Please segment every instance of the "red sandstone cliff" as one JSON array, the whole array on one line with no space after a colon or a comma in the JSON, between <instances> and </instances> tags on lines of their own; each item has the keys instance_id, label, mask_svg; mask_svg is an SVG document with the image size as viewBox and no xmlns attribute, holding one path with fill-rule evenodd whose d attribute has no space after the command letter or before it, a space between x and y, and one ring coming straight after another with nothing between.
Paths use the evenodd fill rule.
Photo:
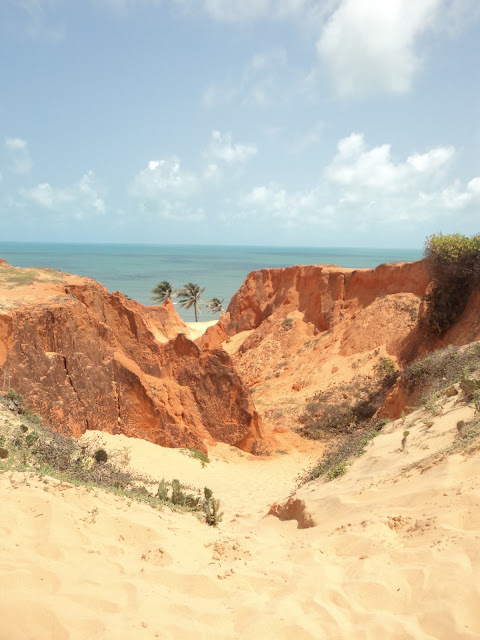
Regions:
<instances>
[{"instance_id":1,"label":"red sandstone cliff","mask_svg":"<svg viewBox=\"0 0 480 640\"><path fill-rule=\"evenodd\" d=\"M420 333L412 337L409 353L416 359L433 351L450 345L457 346L465 345L480 339L480 291L473 291L464 311L458 320L441 338L422 340ZM400 377L386 398L379 416L394 419L399 417L402 413L409 413L413 407L418 406L422 396L421 390L409 384Z\"/></svg>"},{"instance_id":2,"label":"red sandstone cliff","mask_svg":"<svg viewBox=\"0 0 480 640\"><path fill-rule=\"evenodd\" d=\"M88 429L98 429L143 438L168 447L190 446L206 451L206 442L222 441L249 451L261 450L262 430L249 393L233 367L230 357L221 349L201 350L182 333L186 327L169 302L164 307L144 307L137 302L128 300L119 292L112 294L93 280L42 270L15 270L4 263L0 265L0 371L9 386L24 395L28 403L56 429L79 435ZM30 283L19 284L20 273L33 276Z\"/></svg>"},{"instance_id":3,"label":"red sandstone cliff","mask_svg":"<svg viewBox=\"0 0 480 640\"><path fill-rule=\"evenodd\" d=\"M429 286L429 280L424 261L412 263L398 263L381 265L374 269L347 269L318 265L260 270L249 274L217 325L209 329L196 343L203 348L211 348L222 343L232 356L237 368L253 391L256 405L268 425L279 431L297 422L307 403L316 395L330 389L344 387L344 399L360 383L364 385L378 377L378 368L386 357L399 367L445 344L462 344L480 338L480 323L476 310L479 304L472 298L460 321L440 340L427 336L422 327L421 318L425 312L423 298ZM404 410L404 402L391 397L392 413Z\"/></svg>"},{"instance_id":4,"label":"red sandstone cliff","mask_svg":"<svg viewBox=\"0 0 480 640\"><path fill-rule=\"evenodd\" d=\"M294 310L301 314L303 322L310 323L316 332L328 330L345 318L387 296L410 295L418 299L425 294L429 281L423 262L410 263L398 263L382 265L374 269L349 269L332 266L313 265L261 270L250 273L231 301L225 315L197 341L200 346L214 345L240 332L259 328L263 322L284 317Z\"/></svg>"}]
</instances>

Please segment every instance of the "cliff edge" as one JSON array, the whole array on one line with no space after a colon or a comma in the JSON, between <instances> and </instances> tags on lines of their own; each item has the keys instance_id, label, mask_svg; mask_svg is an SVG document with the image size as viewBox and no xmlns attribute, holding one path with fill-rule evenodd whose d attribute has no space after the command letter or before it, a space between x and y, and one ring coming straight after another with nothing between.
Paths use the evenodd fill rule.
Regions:
<instances>
[{"instance_id":1,"label":"cliff edge","mask_svg":"<svg viewBox=\"0 0 480 640\"><path fill-rule=\"evenodd\" d=\"M324 402L326 392L335 404L363 395L367 398L369 387L385 390L385 375L402 369L412 361L447 344L461 345L480 338L480 322L475 311L478 302L474 295L459 320L441 339L427 333L423 321L426 311L424 298L431 285L425 260L415 262L385 264L372 269L346 269L333 266L315 265L259 270L249 274L229 305L226 314L197 341L198 346L207 349L222 345L231 355L239 372L252 391L256 406L267 426L278 432L300 425L311 402ZM388 417L397 418L406 405L390 397L388 403L392 409L387 412ZM378 393L369 410L378 410L382 404Z\"/></svg>"},{"instance_id":2,"label":"cliff edge","mask_svg":"<svg viewBox=\"0 0 480 640\"><path fill-rule=\"evenodd\" d=\"M262 450L263 431L249 392L234 369L231 359L222 349L201 350L186 337L186 327L170 302L161 307L145 307L117 292L112 294L94 280L45 269L21 269L10 267L4 260L0 265L0 375L4 388L12 388L26 398L28 404L56 430L78 436L90 428L142 438L167 447L193 447L206 452L207 443L220 441L254 453Z\"/></svg>"}]
</instances>

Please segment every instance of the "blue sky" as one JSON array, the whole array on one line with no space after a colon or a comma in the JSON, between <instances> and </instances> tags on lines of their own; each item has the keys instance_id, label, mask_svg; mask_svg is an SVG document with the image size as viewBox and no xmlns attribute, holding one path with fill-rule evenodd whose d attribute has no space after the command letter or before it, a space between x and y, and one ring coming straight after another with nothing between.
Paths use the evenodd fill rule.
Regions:
<instances>
[{"instance_id":1,"label":"blue sky","mask_svg":"<svg viewBox=\"0 0 480 640\"><path fill-rule=\"evenodd\" d=\"M480 2L474 0L84 0L0 0L0 201L1 239L15 241L110 242L371 247L421 247L427 235L437 232L477 233L480 208Z\"/></svg>"}]
</instances>

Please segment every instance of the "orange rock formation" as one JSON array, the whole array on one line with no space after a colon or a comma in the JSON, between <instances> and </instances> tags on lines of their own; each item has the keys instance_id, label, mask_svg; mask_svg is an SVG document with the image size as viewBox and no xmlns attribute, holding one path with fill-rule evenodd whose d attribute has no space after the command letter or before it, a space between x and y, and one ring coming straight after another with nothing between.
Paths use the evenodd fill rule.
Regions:
<instances>
[{"instance_id":1,"label":"orange rock formation","mask_svg":"<svg viewBox=\"0 0 480 640\"><path fill-rule=\"evenodd\" d=\"M462 344L480 338L480 321L476 312L479 300L472 299L459 322L441 340L426 336L421 320L426 308L422 300L430 284L424 261L410 263L398 263L381 265L374 269L345 269L329 266L299 266L280 269L266 269L250 273L231 302L225 315L196 342L203 348L212 348L222 343L232 356L239 371L252 389L257 407L268 425L278 432L297 422L307 403L314 395L338 385L373 378L381 358L388 358L399 367L445 344ZM392 408L384 413L389 417L398 417L408 401L392 391L387 403Z\"/></svg>"},{"instance_id":2,"label":"orange rock formation","mask_svg":"<svg viewBox=\"0 0 480 640\"><path fill-rule=\"evenodd\" d=\"M203 346L216 344L226 338L247 330L256 329L273 317L284 317L294 310L301 313L303 322L310 323L316 332L328 330L349 315L353 319L356 311L367 307L381 298L398 295L410 295L420 299L425 293L429 282L423 261L413 263L398 263L381 265L374 269L349 269L332 266L314 265L261 270L250 273L230 303L226 313L215 327L210 328L198 343Z\"/></svg>"},{"instance_id":3,"label":"orange rock formation","mask_svg":"<svg viewBox=\"0 0 480 640\"><path fill-rule=\"evenodd\" d=\"M343 269L331 266L300 266L250 272L222 318L194 343L183 335L188 331L169 300L163 307L145 307L118 292L111 294L94 281L47 270L16 270L0 262L0 371L9 386L16 389L54 427L78 435L91 428L140 437L167 446L191 446L204 450L207 442L222 441L252 452L260 452L265 435L246 386L250 387L259 412L268 427L280 438L298 421L308 401L318 393L337 386L372 379L383 356L399 366L445 344L462 344L480 338L479 294L474 294L458 323L440 340L427 337L420 321L425 311L422 299L430 284L423 261L381 265L374 269ZM394 418L415 401L399 384L389 394L382 414Z\"/></svg>"},{"instance_id":4,"label":"orange rock formation","mask_svg":"<svg viewBox=\"0 0 480 640\"><path fill-rule=\"evenodd\" d=\"M206 443L219 440L255 453L264 434L249 393L234 369L230 357L221 349L201 350L184 335L186 327L169 301L162 307L145 307L118 292L111 294L101 285L92 280L45 270L16 270L4 263L0 267L0 372L7 385L23 395L30 406L57 429L77 436L89 429L98 429L142 438L169 447L189 446L206 451Z\"/></svg>"}]
</instances>

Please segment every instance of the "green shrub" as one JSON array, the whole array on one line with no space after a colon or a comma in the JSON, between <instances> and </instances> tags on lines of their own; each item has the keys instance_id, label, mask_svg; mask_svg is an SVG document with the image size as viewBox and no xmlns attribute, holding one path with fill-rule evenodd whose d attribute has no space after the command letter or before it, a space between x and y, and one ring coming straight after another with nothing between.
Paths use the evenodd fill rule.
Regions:
<instances>
[{"instance_id":1,"label":"green shrub","mask_svg":"<svg viewBox=\"0 0 480 640\"><path fill-rule=\"evenodd\" d=\"M442 335L456 322L464 310L469 298L472 288L480 286L480 234L469 237L459 234L444 235L440 233L427 237L424 254L427 261L427 268L432 281L432 288L425 298L427 306L425 321L427 328L436 335Z\"/></svg>"},{"instance_id":2,"label":"green shrub","mask_svg":"<svg viewBox=\"0 0 480 640\"><path fill-rule=\"evenodd\" d=\"M32 447L35 442L39 439L39 434L34 432L32 432L25 436L25 441L28 447Z\"/></svg>"},{"instance_id":3,"label":"green shrub","mask_svg":"<svg viewBox=\"0 0 480 640\"><path fill-rule=\"evenodd\" d=\"M382 432L383 426L389 422L387 418L375 423L366 429L358 433L353 434L333 442L315 467L309 471L303 479L306 482L322 477L332 480L347 471L347 462L363 455L369 442Z\"/></svg>"},{"instance_id":4,"label":"green shrub","mask_svg":"<svg viewBox=\"0 0 480 640\"><path fill-rule=\"evenodd\" d=\"M7 393L6 397L10 400L11 400L18 406L22 405L24 399L22 395L20 393L16 393L14 389L10 389Z\"/></svg>"},{"instance_id":5,"label":"green shrub","mask_svg":"<svg viewBox=\"0 0 480 640\"><path fill-rule=\"evenodd\" d=\"M103 463L107 462L108 458L108 456L107 452L103 449L99 449L95 452L94 457L96 462L99 463Z\"/></svg>"},{"instance_id":6,"label":"green shrub","mask_svg":"<svg viewBox=\"0 0 480 640\"><path fill-rule=\"evenodd\" d=\"M386 386L394 384L400 374L394 362L391 358L385 357L381 357L379 361L374 368L377 373L383 380L383 384Z\"/></svg>"},{"instance_id":7,"label":"green shrub","mask_svg":"<svg viewBox=\"0 0 480 640\"><path fill-rule=\"evenodd\" d=\"M336 478L345 474L347 470L346 463L343 459L341 462L334 466L329 469L328 474L329 479L332 480Z\"/></svg>"},{"instance_id":8,"label":"green shrub","mask_svg":"<svg viewBox=\"0 0 480 640\"><path fill-rule=\"evenodd\" d=\"M194 448L188 447L186 447L186 450L190 456L191 457L200 460L202 468L203 467L210 463L210 460L206 454Z\"/></svg>"}]
</instances>

